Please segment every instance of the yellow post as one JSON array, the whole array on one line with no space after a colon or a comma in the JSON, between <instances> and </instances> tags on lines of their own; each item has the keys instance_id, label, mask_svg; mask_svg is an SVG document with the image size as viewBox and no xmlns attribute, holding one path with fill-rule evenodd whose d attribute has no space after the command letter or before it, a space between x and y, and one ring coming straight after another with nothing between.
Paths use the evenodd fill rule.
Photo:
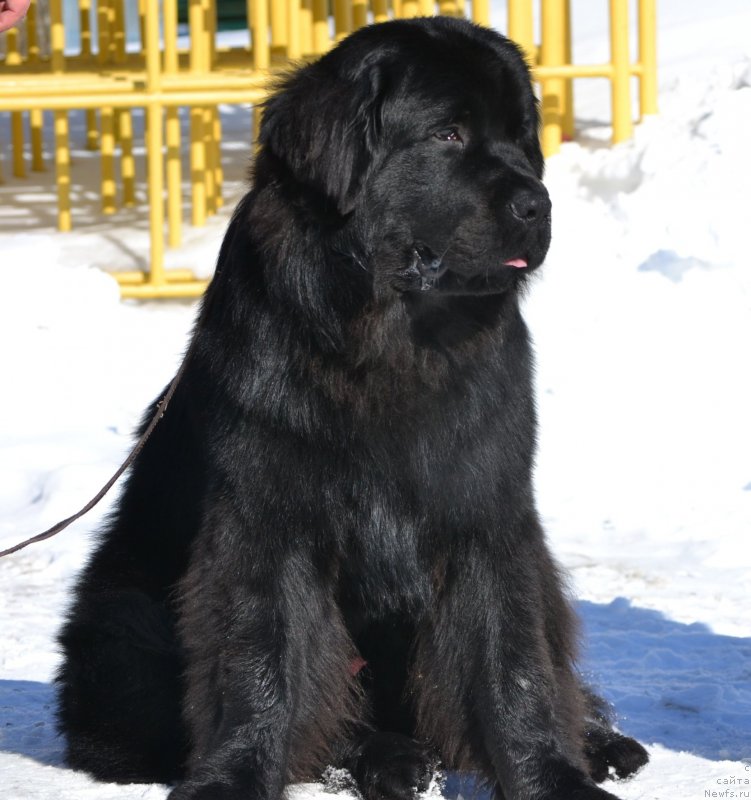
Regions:
<instances>
[{"instance_id":1,"label":"yellow post","mask_svg":"<svg viewBox=\"0 0 751 800\"><path fill-rule=\"evenodd\" d=\"M145 50L146 42L146 22L147 0L138 0L139 25L139 29L142 54Z\"/></svg>"},{"instance_id":2,"label":"yellow post","mask_svg":"<svg viewBox=\"0 0 751 800\"><path fill-rule=\"evenodd\" d=\"M159 37L159 0L148 0L145 18L146 47L147 89L150 96L147 108L148 193L150 216L150 230L151 252L149 282L154 285L161 285L166 283L164 271L164 195L163 158L162 107L157 98L161 88Z\"/></svg>"},{"instance_id":3,"label":"yellow post","mask_svg":"<svg viewBox=\"0 0 751 800\"><path fill-rule=\"evenodd\" d=\"M181 230L182 224L182 197L181 138L180 122L178 109L174 107L168 107L166 118L166 131L167 153L166 161L167 195L168 243L170 247L178 247L182 240Z\"/></svg>"},{"instance_id":4,"label":"yellow post","mask_svg":"<svg viewBox=\"0 0 751 800\"><path fill-rule=\"evenodd\" d=\"M54 111L56 181L58 197L58 230L62 232L71 231L72 225L70 195L70 157L67 111ZM60 74L64 73L65 59L64 55L65 35L62 10L62 0L50 0L49 6L50 12L50 41L51 67L53 74Z\"/></svg>"},{"instance_id":5,"label":"yellow post","mask_svg":"<svg viewBox=\"0 0 751 800\"><path fill-rule=\"evenodd\" d=\"M118 113L121 153L121 170L123 186L123 204L129 207L135 205L135 162L133 154L133 128L131 111L126 109Z\"/></svg>"},{"instance_id":6,"label":"yellow post","mask_svg":"<svg viewBox=\"0 0 751 800\"><path fill-rule=\"evenodd\" d=\"M419 5L418 0L401 0L401 18L413 18L419 16Z\"/></svg>"},{"instance_id":7,"label":"yellow post","mask_svg":"<svg viewBox=\"0 0 751 800\"><path fill-rule=\"evenodd\" d=\"M120 166L123 185L123 203L126 207L135 205L135 162L133 154L133 132L132 113L130 109L121 109L115 114L116 132L116 138L119 142L121 151L121 162ZM114 0L113 13L114 13L113 28L114 60L116 64L123 65L126 60L124 0Z\"/></svg>"},{"instance_id":8,"label":"yellow post","mask_svg":"<svg viewBox=\"0 0 751 800\"><path fill-rule=\"evenodd\" d=\"M420 16L432 16L435 12L435 4L434 0L419 0L418 4ZM456 0L445 0L450 7L451 8L447 8L447 15L451 16L455 16L458 14L458 10L456 6Z\"/></svg>"},{"instance_id":9,"label":"yellow post","mask_svg":"<svg viewBox=\"0 0 751 800\"><path fill-rule=\"evenodd\" d=\"M261 126L262 122L263 108L259 103L252 106L252 138L254 149L258 148Z\"/></svg>"},{"instance_id":10,"label":"yellow post","mask_svg":"<svg viewBox=\"0 0 751 800\"><path fill-rule=\"evenodd\" d=\"M163 68L164 73L171 74L177 73L179 68L179 60L177 46L177 33L178 17L177 0L164 0L163 7L164 48L163 59L164 59Z\"/></svg>"},{"instance_id":11,"label":"yellow post","mask_svg":"<svg viewBox=\"0 0 751 800\"><path fill-rule=\"evenodd\" d=\"M29 114L32 161L31 169L36 172L45 170L43 155L43 113L41 109L32 109ZM40 58L40 50L38 38L37 17L37 2L31 2L26 18L26 26L28 61L29 65L38 65Z\"/></svg>"},{"instance_id":12,"label":"yellow post","mask_svg":"<svg viewBox=\"0 0 751 800\"><path fill-rule=\"evenodd\" d=\"M540 56L540 65L554 67L565 63L565 0L546 0L542 5L542 36ZM564 82L562 78L556 77L547 79L542 84L542 115L543 119L542 148L546 156L553 155L559 151L562 138Z\"/></svg>"},{"instance_id":13,"label":"yellow post","mask_svg":"<svg viewBox=\"0 0 751 800\"><path fill-rule=\"evenodd\" d=\"M388 10L388 0L372 0L372 9L374 22L378 23L386 21L389 19Z\"/></svg>"},{"instance_id":14,"label":"yellow post","mask_svg":"<svg viewBox=\"0 0 751 800\"><path fill-rule=\"evenodd\" d=\"M207 212L206 185L206 155L203 134L203 109L194 107L190 110L190 121L191 141L190 152L192 199L192 210L191 221L194 226L199 227L205 225Z\"/></svg>"},{"instance_id":15,"label":"yellow post","mask_svg":"<svg viewBox=\"0 0 751 800\"><path fill-rule=\"evenodd\" d=\"M13 159L13 176L22 178L26 177L26 172L24 152L24 135L23 116L22 112L11 112L11 135Z\"/></svg>"},{"instance_id":16,"label":"yellow post","mask_svg":"<svg viewBox=\"0 0 751 800\"><path fill-rule=\"evenodd\" d=\"M205 171L206 193L207 215L212 216L217 212L216 195L216 186L215 182L216 172L217 151L213 139L213 109L210 107L204 107L203 112L203 126L204 148L206 155L206 167Z\"/></svg>"},{"instance_id":17,"label":"yellow post","mask_svg":"<svg viewBox=\"0 0 751 800\"><path fill-rule=\"evenodd\" d=\"M639 0L639 58L641 66L640 83L640 110L642 116L657 113L658 109L657 62L657 48L656 35L657 23L656 0Z\"/></svg>"},{"instance_id":18,"label":"yellow post","mask_svg":"<svg viewBox=\"0 0 751 800\"><path fill-rule=\"evenodd\" d=\"M177 247L181 244L182 208L181 132L180 127L179 111L177 107L170 106L166 110L166 143L167 147L166 164L168 241L169 247ZM176 0L164 0L163 6L164 46L164 73L169 74L177 74L179 67L177 44L177 28L178 12Z\"/></svg>"},{"instance_id":19,"label":"yellow post","mask_svg":"<svg viewBox=\"0 0 751 800\"><path fill-rule=\"evenodd\" d=\"M216 186L214 182L215 174L216 151L215 144L212 138L214 130L212 106L202 106L203 120L201 129L203 136L203 149L206 168L204 174L206 201L206 216L213 216L216 212ZM201 0L201 5L203 9L203 30L201 34L203 38L203 46L201 50L202 63L201 68L205 75L210 73L214 64L215 54L214 44L216 37L216 7L213 0Z\"/></svg>"},{"instance_id":20,"label":"yellow post","mask_svg":"<svg viewBox=\"0 0 751 800\"><path fill-rule=\"evenodd\" d=\"M40 57L40 50L38 34L37 6L37 2L32 2L29 7L26 18L27 47L28 57L29 64L38 64Z\"/></svg>"},{"instance_id":21,"label":"yellow post","mask_svg":"<svg viewBox=\"0 0 751 800\"><path fill-rule=\"evenodd\" d=\"M62 0L49 0L50 14L50 37L51 67L53 74L61 74L64 72L65 62L64 50L65 42L65 35L62 12Z\"/></svg>"},{"instance_id":22,"label":"yellow post","mask_svg":"<svg viewBox=\"0 0 751 800\"><path fill-rule=\"evenodd\" d=\"M352 20L353 30L359 29L367 24L367 20L368 4L367 0L352 0Z\"/></svg>"},{"instance_id":23,"label":"yellow post","mask_svg":"<svg viewBox=\"0 0 751 800\"><path fill-rule=\"evenodd\" d=\"M87 131L86 146L87 150L96 151L99 147L99 131L97 119L97 113L95 109L86 109L86 129Z\"/></svg>"},{"instance_id":24,"label":"yellow post","mask_svg":"<svg viewBox=\"0 0 751 800\"><path fill-rule=\"evenodd\" d=\"M218 107L213 108L213 118L212 122L213 128L212 136L215 149L215 175L214 179L215 187L215 200L217 208L224 206L224 200L222 195L223 187L223 169L221 161L221 149L222 131L221 118Z\"/></svg>"},{"instance_id":25,"label":"yellow post","mask_svg":"<svg viewBox=\"0 0 751 800\"><path fill-rule=\"evenodd\" d=\"M304 58L314 53L313 36L313 0L300 0L299 12L300 16L300 42L301 52Z\"/></svg>"},{"instance_id":26,"label":"yellow post","mask_svg":"<svg viewBox=\"0 0 751 800\"><path fill-rule=\"evenodd\" d=\"M472 7L472 18L474 22L481 25L490 26L490 5L489 0L473 0ZM512 1L514 0L509 0L509 5Z\"/></svg>"},{"instance_id":27,"label":"yellow post","mask_svg":"<svg viewBox=\"0 0 751 800\"><path fill-rule=\"evenodd\" d=\"M125 62L126 54L125 31L125 16L123 0L114 0L114 5L111 12L112 26L113 35L112 42L115 62L121 64Z\"/></svg>"},{"instance_id":28,"label":"yellow post","mask_svg":"<svg viewBox=\"0 0 751 800\"><path fill-rule=\"evenodd\" d=\"M68 129L68 116L66 111L54 111L55 148L56 179L58 198L58 231L67 233L72 227L70 193L70 157Z\"/></svg>"},{"instance_id":29,"label":"yellow post","mask_svg":"<svg viewBox=\"0 0 751 800\"><path fill-rule=\"evenodd\" d=\"M111 214L116 211L116 192L114 148L115 150L114 111L110 106L101 109L101 173L102 213Z\"/></svg>"},{"instance_id":30,"label":"yellow post","mask_svg":"<svg viewBox=\"0 0 751 800\"><path fill-rule=\"evenodd\" d=\"M611 84L613 131L613 142L617 143L623 141L631 136L633 131L631 112L631 102L630 83L631 77L628 41L629 35L628 12L628 0L610 0L611 61L613 70Z\"/></svg>"},{"instance_id":31,"label":"yellow post","mask_svg":"<svg viewBox=\"0 0 751 800\"><path fill-rule=\"evenodd\" d=\"M251 43L254 70L263 70L268 69L270 62L270 52L268 34L268 5L267 0L246 0L246 4L248 25L251 32Z\"/></svg>"},{"instance_id":32,"label":"yellow post","mask_svg":"<svg viewBox=\"0 0 751 800\"><path fill-rule=\"evenodd\" d=\"M104 64L110 56L110 24L109 5L112 0L97 0L98 47L98 60L99 64Z\"/></svg>"},{"instance_id":33,"label":"yellow post","mask_svg":"<svg viewBox=\"0 0 751 800\"><path fill-rule=\"evenodd\" d=\"M213 215L217 212L216 189L216 164L218 157L218 143L213 139L214 129L213 122L215 107L208 106L203 109L204 113L203 124L204 145L206 156L206 169L205 173L206 187L207 215ZM204 70L208 73L212 70L215 59L215 46L217 17L214 0L202 0L204 11L205 26L204 31Z\"/></svg>"},{"instance_id":34,"label":"yellow post","mask_svg":"<svg viewBox=\"0 0 751 800\"><path fill-rule=\"evenodd\" d=\"M352 23L351 6L349 0L334 0L335 41L338 42L347 36L352 30Z\"/></svg>"},{"instance_id":35,"label":"yellow post","mask_svg":"<svg viewBox=\"0 0 751 800\"><path fill-rule=\"evenodd\" d=\"M81 47L81 54L86 60L90 60L92 56L91 9L91 0L79 0L79 16ZM86 115L86 125L87 135L86 146L88 150L96 150L98 147L98 127L95 109L87 109L85 113Z\"/></svg>"},{"instance_id":36,"label":"yellow post","mask_svg":"<svg viewBox=\"0 0 751 800\"><path fill-rule=\"evenodd\" d=\"M109 35L108 38L108 49L107 60L111 62L115 62L117 58L116 29L116 4L119 0L107 0L107 14Z\"/></svg>"},{"instance_id":37,"label":"yellow post","mask_svg":"<svg viewBox=\"0 0 751 800\"><path fill-rule=\"evenodd\" d=\"M287 12L287 57L289 60L296 61L300 59L302 55L301 45L300 12L300 0L286 0Z\"/></svg>"},{"instance_id":38,"label":"yellow post","mask_svg":"<svg viewBox=\"0 0 751 800\"><path fill-rule=\"evenodd\" d=\"M217 10L215 0L203 0L204 16L205 21L204 34L205 43L204 52L204 70L208 72L213 69L216 59L216 41L217 19Z\"/></svg>"},{"instance_id":39,"label":"yellow post","mask_svg":"<svg viewBox=\"0 0 751 800\"><path fill-rule=\"evenodd\" d=\"M510 38L522 47L527 61L530 66L534 66L536 60L533 15L533 10L531 0L508 0L508 34Z\"/></svg>"},{"instance_id":40,"label":"yellow post","mask_svg":"<svg viewBox=\"0 0 751 800\"><path fill-rule=\"evenodd\" d=\"M563 117L562 128L563 136L569 140L573 139L575 131L573 90L574 88L573 79L569 78L564 81L562 102L563 106ZM564 9L565 17L565 64L572 64L573 59L572 44L571 11L571 0L566 0Z\"/></svg>"},{"instance_id":41,"label":"yellow post","mask_svg":"<svg viewBox=\"0 0 751 800\"><path fill-rule=\"evenodd\" d=\"M16 177L25 177L26 173L24 153L24 146L23 113L15 110L11 115L11 133L13 164L12 174ZM17 66L21 64L22 60L19 47L19 32L17 28L10 28L6 34L6 54L5 65L10 66Z\"/></svg>"},{"instance_id":42,"label":"yellow post","mask_svg":"<svg viewBox=\"0 0 751 800\"><path fill-rule=\"evenodd\" d=\"M199 107L191 107L190 116L191 145L190 150L192 196L192 225L199 227L205 225L207 212L206 183L206 151L204 141L203 123L204 119L203 109ZM204 70L205 58L205 13L201 0L190 0L189 7L190 42L190 68L192 73L200 73Z\"/></svg>"},{"instance_id":43,"label":"yellow post","mask_svg":"<svg viewBox=\"0 0 751 800\"><path fill-rule=\"evenodd\" d=\"M329 49L330 45L328 10L328 4L327 0L313 0L313 51L315 55L322 55ZM386 0L380 0L385 4Z\"/></svg>"},{"instance_id":44,"label":"yellow post","mask_svg":"<svg viewBox=\"0 0 751 800\"><path fill-rule=\"evenodd\" d=\"M30 113L31 146L32 150L32 171L44 171L45 168L43 154L43 111L40 109L32 109Z\"/></svg>"},{"instance_id":45,"label":"yellow post","mask_svg":"<svg viewBox=\"0 0 751 800\"><path fill-rule=\"evenodd\" d=\"M110 107L103 107L100 112L101 180L102 210L103 214L113 214L116 209L116 195L114 149L114 109ZM98 38L98 64L103 65L112 59L114 52L113 28L114 14L113 0L97 0Z\"/></svg>"},{"instance_id":46,"label":"yellow post","mask_svg":"<svg viewBox=\"0 0 751 800\"><path fill-rule=\"evenodd\" d=\"M8 66L18 66L22 63L22 59L19 46L19 31L17 28L13 27L6 32L6 53L5 64Z\"/></svg>"},{"instance_id":47,"label":"yellow post","mask_svg":"<svg viewBox=\"0 0 751 800\"><path fill-rule=\"evenodd\" d=\"M288 31L287 14L287 0L267 0L270 4L271 32L271 41L272 49L281 50L286 50L287 46L287 35Z\"/></svg>"},{"instance_id":48,"label":"yellow post","mask_svg":"<svg viewBox=\"0 0 751 800\"><path fill-rule=\"evenodd\" d=\"M90 16L91 8L91 0L79 0L79 20L80 30L81 54L86 57L90 57L92 53L92 45L91 22Z\"/></svg>"},{"instance_id":49,"label":"yellow post","mask_svg":"<svg viewBox=\"0 0 751 800\"><path fill-rule=\"evenodd\" d=\"M438 7L439 14L443 16L458 16L458 8L455 0L439 0Z\"/></svg>"}]
</instances>

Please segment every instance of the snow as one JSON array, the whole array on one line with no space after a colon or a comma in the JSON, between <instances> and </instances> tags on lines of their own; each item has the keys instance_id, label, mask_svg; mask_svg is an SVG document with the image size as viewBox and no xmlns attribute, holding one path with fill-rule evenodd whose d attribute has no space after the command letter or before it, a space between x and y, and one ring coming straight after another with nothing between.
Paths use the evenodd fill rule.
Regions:
<instances>
[{"instance_id":1,"label":"snow","mask_svg":"<svg viewBox=\"0 0 751 800\"><path fill-rule=\"evenodd\" d=\"M751 265L746 238L751 218L748 181L751 170L751 8L746 0L660 0L660 114L639 126L631 142L607 147L607 83L596 80L576 83L577 116L588 123L548 164L547 180L554 202L554 240L546 265L530 294L525 310L538 350L539 451L536 476L539 502L552 547L569 572L583 624L583 672L617 709L619 727L649 746L653 762L634 779L609 788L625 800L751 796L751 415ZM8 177L8 144L0 140L7 184L0 185L0 374L0 548L43 529L84 505L124 458L141 411L169 380L181 358L195 310L194 303L121 303L115 283L100 267L140 267L148 238L143 204L110 220L98 214L96 155L74 151L74 232L53 236L53 183L49 171L22 181ZM75 575L87 552L89 537L116 497L115 490L92 513L60 536L0 561L0 788L8 800L164 798L166 787L102 785L64 767L56 734L51 680L58 659L54 641ZM242 191L251 120L248 109L224 109L227 206L204 230L185 229L185 245L170 253L170 264L210 274L227 217ZM605 58L601 2L580 0L574 6L579 60ZM297 800L316 800L322 788L302 786L290 793ZM467 796L467 788L453 780L444 793ZM494 19L502 19L503 3L495 4Z\"/></svg>"}]
</instances>

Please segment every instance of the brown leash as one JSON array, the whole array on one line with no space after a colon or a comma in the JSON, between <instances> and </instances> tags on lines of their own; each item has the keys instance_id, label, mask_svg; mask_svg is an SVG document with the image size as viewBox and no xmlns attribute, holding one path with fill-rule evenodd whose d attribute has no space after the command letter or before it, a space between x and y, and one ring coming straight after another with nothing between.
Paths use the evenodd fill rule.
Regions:
<instances>
[{"instance_id":1,"label":"brown leash","mask_svg":"<svg viewBox=\"0 0 751 800\"><path fill-rule=\"evenodd\" d=\"M98 493L82 508L71 516L57 523L47 530L0 552L0 558L10 555L30 545L50 538L59 533L94 508L135 460L158 423L164 415L178 385L184 373L196 340L195 335L176 374L163 397L157 404L157 408L150 422L126 459Z\"/></svg>"}]
</instances>

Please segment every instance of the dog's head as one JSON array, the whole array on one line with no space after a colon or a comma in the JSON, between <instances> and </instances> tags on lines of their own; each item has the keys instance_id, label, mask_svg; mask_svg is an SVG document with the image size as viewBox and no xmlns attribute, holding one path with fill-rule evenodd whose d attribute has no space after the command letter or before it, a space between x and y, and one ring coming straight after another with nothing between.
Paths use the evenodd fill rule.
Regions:
<instances>
[{"instance_id":1,"label":"dog's head","mask_svg":"<svg viewBox=\"0 0 751 800\"><path fill-rule=\"evenodd\" d=\"M539 115L527 67L517 46L500 35L457 19L434 18L388 22L359 30L317 62L295 73L266 104L261 131L262 148L256 174L261 181L273 176L284 186L295 188L298 212L323 221L352 252L352 258L372 275L376 286L389 291L476 294L502 292L543 261L550 241L550 200L541 182L543 163L538 137Z\"/></svg>"}]
</instances>

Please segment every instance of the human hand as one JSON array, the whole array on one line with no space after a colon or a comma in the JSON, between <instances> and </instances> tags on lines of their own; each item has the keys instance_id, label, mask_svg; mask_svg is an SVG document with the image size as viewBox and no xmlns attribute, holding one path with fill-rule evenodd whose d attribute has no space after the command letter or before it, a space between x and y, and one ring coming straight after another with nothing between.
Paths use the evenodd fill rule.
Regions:
<instances>
[{"instance_id":1,"label":"human hand","mask_svg":"<svg viewBox=\"0 0 751 800\"><path fill-rule=\"evenodd\" d=\"M0 33L11 28L23 19L28 10L31 0L0 0Z\"/></svg>"}]
</instances>

